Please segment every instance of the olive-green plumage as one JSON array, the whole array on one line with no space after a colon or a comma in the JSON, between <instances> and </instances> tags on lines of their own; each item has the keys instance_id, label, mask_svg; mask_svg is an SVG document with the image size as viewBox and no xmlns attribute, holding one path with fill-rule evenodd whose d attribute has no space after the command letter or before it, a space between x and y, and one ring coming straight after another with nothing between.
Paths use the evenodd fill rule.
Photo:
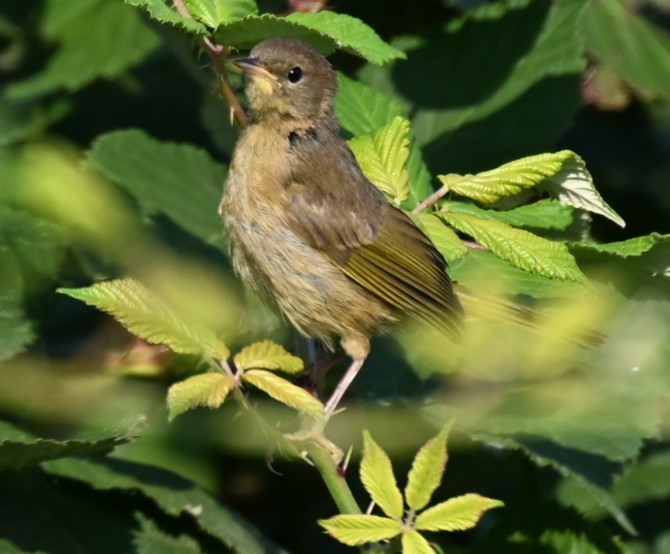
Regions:
<instances>
[{"instance_id":1,"label":"olive-green plumage","mask_svg":"<svg viewBox=\"0 0 670 554\"><path fill-rule=\"evenodd\" d=\"M233 156L220 209L229 238L235 270L249 287L285 316L302 334L328 342L338 335L347 354L362 362L369 352L369 338L406 317L452 332L456 330L462 310L445 272L446 262L430 241L403 212L389 204L380 191L363 174L350 149L340 137L333 107L337 85L336 74L323 56L307 44L293 39L278 38L265 40L251 51L250 57L233 62L250 74L246 89L252 122L242 133Z\"/></svg>"}]
</instances>

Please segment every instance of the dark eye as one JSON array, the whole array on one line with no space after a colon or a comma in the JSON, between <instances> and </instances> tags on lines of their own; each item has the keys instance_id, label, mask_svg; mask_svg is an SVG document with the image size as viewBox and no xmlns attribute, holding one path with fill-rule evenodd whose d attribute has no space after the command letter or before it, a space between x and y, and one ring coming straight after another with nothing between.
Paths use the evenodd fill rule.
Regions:
<instances>
[{"instance_id":1,"label":"dark eye","mask_svg":"<svg viewBox=\"0 0 670 554\"><path fill-rule=\"evenodd\" d=\"M289 81L290 82L295 84L301 80L303 76L303 72L301 68L299 67L294 67L288 71L287 77Z\"/></svg>"}]
</instances>

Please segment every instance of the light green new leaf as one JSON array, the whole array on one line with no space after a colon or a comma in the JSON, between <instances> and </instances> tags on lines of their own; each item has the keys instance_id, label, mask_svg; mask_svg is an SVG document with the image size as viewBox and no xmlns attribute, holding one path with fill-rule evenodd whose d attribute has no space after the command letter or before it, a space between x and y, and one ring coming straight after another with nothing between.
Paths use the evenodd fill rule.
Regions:
<instances>
[{"instance_id":1,"label":"light green new leaf","mask_svg":"<svg viewBox=\"0 0 670 554\"><path fill-rule=\"evenodd\" d=\"M234 358L234 363L239 370L255 369L279 370L289 373L297 373L303 370L304 364L300 358L292 355L281 346L267 339L266 341L258 342L248 346L241 350Z\"/></svg>"},{"instance_id":2,"label":"light green new leaf","mask_svg":"<svg viewBox=\"0 0 670 554\"><path fill-rule=\"evenodd\" d=\"M57 14L43 21L50 39L59 45L57 51L49 58L41 71L26 79L6 87L8 98L23 98L46 94L62 88L72 91L79 89L97 78L116 78L147 57L160 44L157 35L145 24L134 10L118 2L110 2L105 0L89 1L79 9L68 9L73 4L67 0L49 0L46 12L48 18L50 13Z\"/></svg>"},{"instance_id":3,"label":"light green new leaf","mask_svg":"<svg viewBox=\"0 0 670 554\"><path fill-rule=\"evenodd\" d=\"M409 197L407 162L409 155L409 121L401 117L397 116L387 125L371 134L353 138L349 141L349 145L354 153L363 171L370 181L386 195L397 207Z\"/></svg>"},{"instance_id":4,"label":"light green new leaf","mask_svg":"<svg viewBox=\"0 0 670 554\"><path fill-rule=\"evenodd\" d=\"M254 0L185 0L185 3L190 13L196 20L200 21L211 28L215 28L222 24L239 20L249 15L254 15L258 13L258 8Z\"/></svg>"},{"instance_id":5,"label":"light green new leaf","mask_svg":"<svg viewBox=\"0 0 670 554\"><path fill-rule=\"evenodd\" d=\"M229 351L211 330L199 328L196 323L187 322L180 318L171 307L136 280L127 278L99 283L86 288L74 289L61 288L57 291L80 300L112 315L131 332L152 344L165 344L175 352L189 354L201 354L205 352L222 359L229 357Z\"/></svg>"},{"instance_id":6,"label":"light green new leaf","mask_svg":"<svg viewBox=\"0 0 670 554\"><path fill-rule=\"evenodd\" d=\"M490 509L504 506L503 502L471 493L447 500L428 509L418 515L415 521L415 529L430 531L457 531L470 529L477 524L484 512Z\"/></svg>"},{"instance_id":7,"label":"light green new leaf","mask_svg":"<svg viewBox=\"0 0 670 554\"><path fill-rule=\"evenodd\" d=\"M391 463L389 457L373 439L368 432L364 430L364 449L360 467L361 481L375 503L390 517L398 520L402 518L403 512L403 501L401 493L397 486Z\"/></svg>"},{"instance_id":8,"label":"light green new leaf","mask_svg":"<svg viewBox=\"0 0 670 554\"><path fill-rule=\"evenodd\" d=\"M416 531L410 531L403 534L401 540L402 550L402 554L436 554L436 552L424 537Z\"/></svg>"},{"instance_id":9,"label":"light green new leaf","mask_svg":"<svg viewBox=\"0 0 670 554\"><path fill-rule=\"evenodd\" d=\"M405 496L408 506L416 511L421 510L429 503L432 495L441 482L448 458L447 447L447 439L451 425L445 425L438 435L427 442L419 451L415 457L408 476L408 480L405 492Z\"/></svg>"},{"instance_id":10,"label":"light green new leaf","mask_svg":"<svg viewBox=\"0 0 670 554\"><path fill-rule=\"evenodd\" d=\"M350 546L356 546L371 542L377 542L383 540L387 540L399 535L402 532L401 523L388 518L370 515L338 515L325 520L319 520L318 522L326 531L326 532L339 541Z\"/></svg>"},{"instance_id":11,"label":"light green new leaf","mask_svg":"<svg viewBox=\"0 0 670 554\"><path fill-rule=\"evenodd\" d=\"M143 9L154 19L160 22L172 25L194 34L202 35L207 33L207 28L201 23L191 18L183 18L163 0L124 0L125 3Z\"/></svg>"},{"instance_id":12,"label":"light green new leaf","mask_svg":"<svg viewBox=\"0 0 670 554\"><path fill-rule=\"evenodd\" d=\"M453 230L444 223L440 218L433 214L421 212L412 216L412 218L429 238L449 263L463 258L468 254L468 250L464 243Z\"/></svg>"},{"instance_id":13,"label":"light green new leaf","mask_svg":"<svg viewBox=\"0 0 670 554\"><path fill-rule=\"evenodd\" d=\"M167 401L170 422L179 415L198 406L205 406L211 408L218 408L225 400L228 394L236 385L235 379L228 375L217 372L210 372L193 376L172 385L168 390Z\"/></svg>"},{"instance_id":14,"label":"light green new leaf","mask_svg":"<svg viewBox=\"0 0 670 554\"><path fill-rule=\"evenodd\" d=\"M576 207L606 217L621 227L625 227L625 222L603 199L594 186L592 177L586 169L584 162L580 157L569 151L562 151L551 156L566 155L559 172L552 175L548 175L547 179L538 184L538 189L546 192L558 199L561 204Z\"/></svg>"},{"instance_id":15,"label":"light green new leaf","mask_svg":"<svg viewBox=\"0 0 670 554\"><path fill-rule=\"evenodd\" d=\"M242 379L252 385L260 389L276 400L303 413L305 413L318 418L324 415L324 405L307 391L293 384L281 377L268 371L257 369L252 369L242 373Z\"/></svg>"},{"instance_id":16,"label":"light green new leaf","mask_svg":"<svg viewBox=\"0 0 670 554\"><path fill-rule=\"evenodd\" d=\"M651 234L623 241L602 244L591 242L585 242L571 243L570 248L577 249L592 250L601 253L610 254L624 258L639 256L649 251L657 245L670 243L670 234L651 233Z\"/></svg>"},{"instance_id":17,"label":"light green new leaf","mask_svg":"<svg viewBox=\"0 0 670 554\"><path fill-rule=\"evenodd\" d=\"M437 177L454 194L467 197L484 204L493 204L506 197L519 194L526 190L531 189L547 178L560 172L563 166L564 161L573 156L572 152L564 151L552 154L542 154L523 158L504 164L497 168L472 175L463 176L450 174Z\"/></svg>"},{"instance_id":18,"label":"light green new leaf","mask_svg":"<svg viewBox=\"0 0 670 554\"><path fill-rule=\"evenodd\" d=\"M586 278L577 265L575 260L565 244L548 240L527 231L514 228L502 222L481 219L470 215L447 212L440 212L439 216L460 231L472 237L480 244L501 258L524 270L544 276L552 278L583 283L587 282Z\"/></svg>"},{"instance_id":19,"label":"light green new leaf","mask_svg":"<svg viewBox=\"0 0 670 554\"><path fill-rule=\"evenodd\" d=\"M316 13L293 13L285 17L278 17L271 14L251 15L237 21L219 26L215 33L215 40L223 44L241 49L248 49L264 39L277 36L296 38L309 42L326 53L331 53L337 48L361 57L375 64L380 65L392 59L403 59L405 54L382 40L374 30L358 19L345 14L327 11Z\"/></svg>"}]
</instances>

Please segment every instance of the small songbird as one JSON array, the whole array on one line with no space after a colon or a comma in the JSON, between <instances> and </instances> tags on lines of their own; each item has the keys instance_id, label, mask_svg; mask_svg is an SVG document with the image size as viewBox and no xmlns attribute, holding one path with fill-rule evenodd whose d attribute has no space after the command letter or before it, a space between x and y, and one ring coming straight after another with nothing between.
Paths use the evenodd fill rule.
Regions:
<instances>
[{"instance_id":1,"label":"small songbird","mask_svg":"<svg viewBox=\"0 0 670 554\"><path fill-rule=\"evenodd\" d=\"M325 418L329 418L370 352L370 337L381 334L399 320L412 319L457 334L462 310L445 270L447 263L431 242L406 214L390 204L376 187L366 178L348 146L339 134L339 123L333 111L337 84L336 74L324 56L300 40L273 37L258 44L247 57L232 62L248 74L246 89L251 118L234 151L219 212L224 218L235 271L248 286L303 334L331 345L334 337L340 337L343 349L352 359L352 363L325 406Z\"/></svg>"}]
</instances>

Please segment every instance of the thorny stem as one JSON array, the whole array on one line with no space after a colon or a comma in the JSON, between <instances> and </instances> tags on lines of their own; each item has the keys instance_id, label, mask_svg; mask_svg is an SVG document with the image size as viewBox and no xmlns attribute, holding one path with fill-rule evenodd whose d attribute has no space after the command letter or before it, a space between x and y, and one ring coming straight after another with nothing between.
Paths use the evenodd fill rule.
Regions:
<instances>
[{"instance_id":1,"label":"thorny stem","mask_svg":"<svg viewBox=\"0 0 670 554\"><path fill-rule=\"evenodd\" d=\"M198 40L201 48L211 59L218 78L218 87L219 91L229 106L232 118L236 119L242 127L248 125L248 118L234 92L228 78L226 64L226 60L229 53L229 49L223 45L217 44L207 37L200 37ZM174 9L184 18L190 19L192 17L183 0L173 0Z\"/></svg>"},{"instance_id":2,"label":"thorny stem","mask_svg":"<svg viewBox=\"0 0 670 554\"><path fill-rule=\"evenodd\" d=\"M309 455L321 477L328 489L340 513L345 514L361 514L361 510L352 493L348 485L344 476L339 472L338 468L329 451L316 443L310 443L307 448Z\"/></svg>"}]
</instances>

